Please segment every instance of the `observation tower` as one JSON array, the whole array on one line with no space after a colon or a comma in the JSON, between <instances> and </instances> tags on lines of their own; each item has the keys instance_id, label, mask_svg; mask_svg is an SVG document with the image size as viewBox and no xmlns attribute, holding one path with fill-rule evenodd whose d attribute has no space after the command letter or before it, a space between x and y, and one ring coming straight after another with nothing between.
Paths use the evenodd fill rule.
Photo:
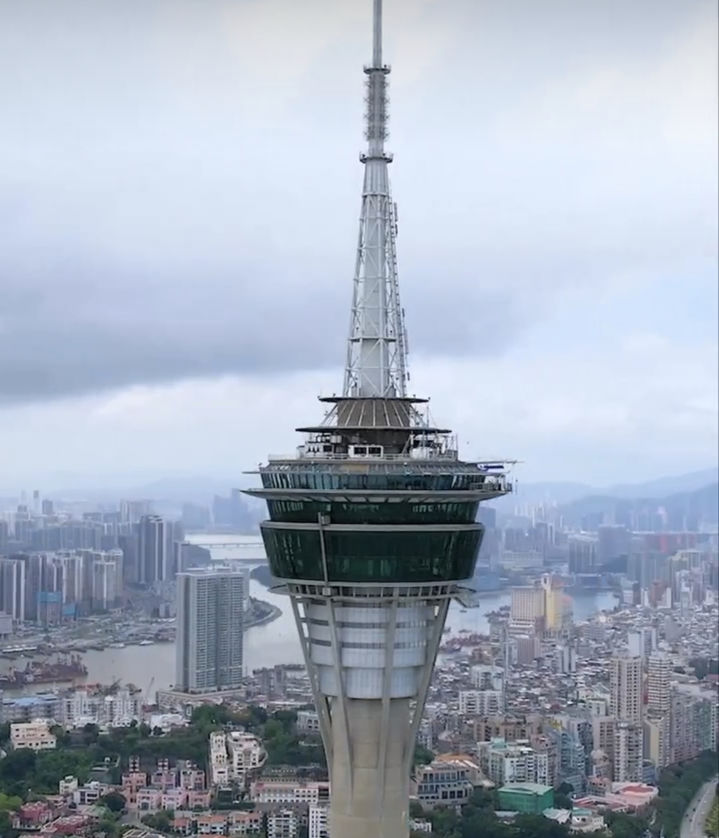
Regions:
<instances>
[{"instance_id":1,"label":"observation tower","mask_svg":"<svg viewBox=\"0 0 719 838\"><path fill-rule=\"evenodd\" d=\"M366 152L360 156L365 171L343 394L319 400L325 404L325 417L319 424L296 429L306 435L295 456L273 457L259 469L262 487L247 492L266 500L270 517L260 525L271 571L290 598L318 712L331 778L330 832L339 838L406 838L409 832L408 797L416 736L450 602L468 592L484 529L476 520L479 503L511 492L506 461L467 462L460 459L451 430L433 425L423 399L407 395L407 341L399 295L396 254L396 208L391 199L388 170L392 157L386 151L388 66L382 63L382 0L374 0L372 63L366 67Z\"/></svg>"}]
</instances>

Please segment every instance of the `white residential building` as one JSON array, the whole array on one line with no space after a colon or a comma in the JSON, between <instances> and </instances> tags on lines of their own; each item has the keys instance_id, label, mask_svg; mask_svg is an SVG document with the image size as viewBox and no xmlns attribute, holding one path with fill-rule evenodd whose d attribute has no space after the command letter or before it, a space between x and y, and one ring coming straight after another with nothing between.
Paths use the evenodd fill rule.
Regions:
<instances>
[{"instance_id":1,"label":"white residential building","mask_svg":"<svg viewBox=\"0 0 719 838\"><path fill-rule=\"evenodd\" d=\"M266 762L267 754L260 739L254 735L243 731L231 731L227 733L220 732L210 733L210 771L211 783L216 786L225 785L230 781L244 784L259 772Z\"/></svg>"},{"instance_id":2,"label":"white residential building","mask_svg":"<svg viewBox=\"0 0 719 838\"><path fill-rule=\"evenodd\" d=\"M642 690L643 678L643 659L639 656L631 656L627 654L620 654L612 658L610 664L610 677L611 709L612 715L623 721L628 721L640 724L642 720L643 698Z\"/></svg>"},{"instance_id":3,"label":"white residential building","mask_svg":"<svg viewBox=\"0 0 719 838\"><path fill-rule=\"evenodd\" d=\"M326 804L312 805L309 808L309 829L308 838L329 838L330 834L329 827L329 806Z\"/></svg>"},{"instance_id":4,"label":"white residential building","mask_svg":"<svg viewBox=\"0 0 719 838\"><path fill-rule=\"evenodd\" d=\"M320 732L319 718L316 710L299 710L297 713L297 729L300 731L318 733Z\"/></svg>"},{"instance_id":5,"label":"white residential building","mask_svg":"<svg viewBox=\"0 0 719 838\"><path fill-rule=\"evenodd\" d=\"M669 712L671 705L671 694L670 685L672 670L671 658L665 653L657 651L650 655L647 662L647 692L648 696L647 711L650 714L663 715Z\"/></svg>"},{"instance_id":6,"label":"white residential building","mask_svg":"<svg viewBox=\"0 0 719 838\"><path fill-rule=\"evenodd\" d=\"M91 781L77 788L73 792L73 802L77 805L91 805L97 803L100 798L109 791L110 787L97 781Z\"/></svg>"},{"instance_id":7,"label":"white residential building","mask_svg":"<svg viewBox=\"0 0 719 838\"><path fill-rule=\"evenodd\" d=\"M68 728L75 728L82 727L86 724L96 724L102 727L128 727L133 720L139 721L141 715L139 698L124 687L107 696L99 693L91 693L86 690L76 690L62 699L61 708L61 718L64 726Z\"/></svg>"},{"instance_id":8,"label":"white residential building","mask_svg":"<svg viewBox=\"0 0 719 838\"><path fill-rule=\"evenodd\" d=\"M643 754L643 724L625 721L617 721L614 732L613 757L613 781L618 782L640 782L642 778Z\"/></svg>"},{"instance_id":9,"label":"white residential building","mask_svg":"<svg viewBox=\"0 0 719 838\"><path fill-rule=\"evenodd\" d=\"M267 754L260 739L252 734L238 731L232 731L227 734L226 742L229 758L231 776L237 783L245 783L247 779L258 772L263 767L267 760Z\"/></svg>"},{"instance_id":10,"label":"white residential building","mask_svg":"<svg viewBox=\"0 0 719 838\"><path fill-rule=\"evenodd\" d=\"M190 693L199 693L214 690L235 689L241 686L243 675L243 606L246 584L245 573L227 568L190 569L177 575L177 624L175 689Z\"/></svg>"},{"instance_id":11,"label":"white residential building","mask_svg":"<svg viewBox=\"0 0 719 838\"><path fill-rule=\"evenodd\" d=\"M503 712L504 706L504 696L503 692L494 690L464 690L459 692L459 711L461 715L479 715L483 716L492 715L499 715Z\"/></svg>"},{"instance_id":12,"label":"white residential building","mask_svg":"<svg viewBox=\"0 0 719 838\"><path fill-rule=\"evenodd\" d=\"M250 789L250 800L257 803L302 803L312 805L325 801L329 801L329 783L325 781L313 782L307 781L261 780L252 783Z\"/></svg>"},{"instance_id":13,"label":"white residential building","mask_svg":"<svg viewBox=\"0 0 719 838\"><path fill-rule=\"evenodd\" d=\"M472 684L476 689L485 690L503 691L504 687L504 670L498 667L484 664L474 664L470 670L470 676Z\"/></svg>"},{"instance_id":14,"label":"white residential building","mask_svg":"<svg viewBox=\"0 0 719 838\"><path fill-rule=\"evenodd\" d=\"M509 743L501 739L495 739L490 742L483 742L478 745L481 767L488 777L498 786L516 782L529 782L544 785L552 785L549 781L549 757L547 753L539 752L524 742Z\"/></svg>"},{"instance_id":15,"label":"white residential building","mask_svg":"<svg viewBox=\"0 0 719 838\"><path fill-rule=\"evenodd\" d=\"M225 733L221 731L210 733L209 742L209 772L210 784L215 787L228 785L230 781L230 775L225 737Z\"/></svg>"},{"instance_id":16,"label":"white residential building","mask_svg":"<svg viewBox=\"0 0 719 838\"><path fill-rule=\"evenodd\" d=\"M48 720L40 720L36 721L23 723L13 723L10 727L10 738L13 748L18 749L26 748L34 750L47 750L56 748L56 736L50 732Z\"/></svg>"},{"instance_id":17,"label":"white residential building","mask_svg":"<svg viewBox=\"0 0 719 838\"><path fill-rule=\"evenodd\" d=\"M297 838L299 826L299 821L297 813L292 808L287 808L269 812L267 816L267 838Z\"/></svg>"},{"instance_id":18,"label":"white residential building","mask_svg":"<svg viewBox=\"0 0 719 838\"><path fill-rule=\"evenodd\" d=\"M69 775L59 781L59 786L58 791L59 795L64 796L72 794L79 786L79 782L76 776Z\"/></svg>"}]
</instances>

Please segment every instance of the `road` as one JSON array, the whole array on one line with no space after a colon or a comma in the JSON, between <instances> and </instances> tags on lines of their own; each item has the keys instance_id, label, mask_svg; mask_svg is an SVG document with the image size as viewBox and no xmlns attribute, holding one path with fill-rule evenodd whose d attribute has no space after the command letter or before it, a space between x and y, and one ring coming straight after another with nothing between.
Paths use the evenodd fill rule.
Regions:
<instances>
[{"instance_id":1,"label":"road","mask_svg":"<svg viewBox=\"0 0 719 838\"><path fill-rule=\"evenodd\" d=\"M715 777L703 786L691 802L683 818L680 831L680 838L704 838L704 824L714 802L717 777Z\"/></svg>"}]
</instances>

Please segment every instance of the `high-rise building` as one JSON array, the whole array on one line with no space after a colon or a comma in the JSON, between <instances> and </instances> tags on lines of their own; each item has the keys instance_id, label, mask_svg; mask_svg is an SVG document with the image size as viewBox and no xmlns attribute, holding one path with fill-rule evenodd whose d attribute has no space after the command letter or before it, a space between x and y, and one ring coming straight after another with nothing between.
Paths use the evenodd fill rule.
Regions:
<instances>
[{"instance_id":1,"label":"high-rise building","mask_svg":"<svg viewBox=\"0 0 719 838\"><path fill-rule=\"evenodd\" d=\"M295 457L274 457L259 469L263 488L249 492L268 501L269 519L260 525L271 569L290 596L319 717L330 772L332 832L343 838L404 838L408 835L409 781L415 742L449 604L472 578L484 528L476 519L479 503L510 491L505 462L462 462L450 431L432 423L424 399L408 396L404 315L399 296L396 256L397 213L389 189L388 165L392 158L383 147L387 133L387 81L390 70L382 61L381 0L374 0L373 59L365 71L367 78L367 151L361 157L365 172L343 395L320 399L328 406L322 423L298 429L308 436Z\"/></svg>"},{"instance_id":2,"label":"high-rise building","mask_svg":"<svg viewBox=\"0 0 719 838\"><path fill-rule=\"evenodd\" d=\"M243 607L245 575L235 570L210 568L183 571L177 577L176 689L192 693L236 688L241 685L243 660Z\"/></svg>"},{"instance_id":3,"label":"high-rise building","mask_svg":"<svg viewBox=\"0 0 719 838\"><path fill-rule=\"evenodd\" d=\"M145 515L139 521L139 539L138 562L139 568L138 581L147 584L164 581L169 577L167 524L162 517L155 515Z\"/></svg>"},{"instance_id":4,"label":"high-rise building","mask_svg":"<svg viewBox=\"0 0 719 838\"><path fill-rule=\"evenodd\" d=\"M544 627L549 632L558 632L571 622L571 614L572 602L571 598L564 594L559 578L550 574L543 574L541 581L542 589L544 596Z\"/></svg>"},{"instance_id":5,"label":"high-rise building","mask_svg":"<svg viewBox=\"0 0 719 838\"><path fill-rule=\"evenodd\" d=\"M647 713L662 715L669 711L671 703L670 681L672 669L669 656L661 652L654 652L649 656L647 666Z\"/></svg>"},{"instance_id":6,"label":"high-rise building","mask_svg":"<svg viewBox=\"0 0 719 838\"><path fill-rule=\"evenodd\" d=\"M613 760L613 756L615 737L615 732L617 721L614 716L594 716L592 719L592 729L593 751L605 754L611 764Z\"/></svg>"},{"instance_id":7,"label":"high-rise building","mask_svg":"<svg viewBox=\"0 0 719 838\"><path fill-rule=\"evenodd\" d=\"M693 684L680 684L671 689L670 733L672 754L671 762L679 762L691 759L704 750L716 750L719 743L719 709L716 693Z\"/></svg>"},{"instance_id":8,"label":"high-rise building","mask_svg":"<svg viewBox=\"0 0 719 838\"><path fill-rule=\"evenodd\" d=\"M542 628L544 624L545 612L545 593L542 588L535 586L527 586L523 587L516 587L511 589L511 603L510 618L513 625L533 629L538 626Z\"/></svg>"},{"instance_id":9,"label":"high-rise building","mask_svg":"<svg viewBox=\"0 0 719 838\"><path fill-rule=\"evenodd\" d=\"M642 657L621 654L613 657L610 662L610 668L611 713L619 720L633 722L640 724L642 720L642 706L643 702L642 681Z\"/></svg>"},{"instance_id":10,"label":"high-rise building","mask_svg":"<svg viewBox=\"0 0 719 838\"><path fill-rule=\"evenodd\" d=\"M579 533L568 536L568 547L569 569L571 573L592 573L596 570L598 562L597 557L598 540L596 536L591 534Z\"/></svg>"},{"instance_id":11,"label":"high-rise building","mask_svg":"<svg viewBox=\"0 0 719 838\"><path fill-rule=\"evenodd\" d=\"M91 606L93 611L103 611L119 606L123 588L123 572L122 561L123 555L121 550L114 550L92 556L92 579Z\"/></svg>"},{"instance_id":12,"label":"high-rise building","mask_svg":"<svg viewBox=\"0 0 719 838\"><path fill-rule=\"evenodd\" d=\"M3 556L7 552L9 539L9 527L7 521L3 520L0 520L0 556Z\"/></svg>"},{"instance_id":13,"label":"high-rise building","mask_svg":"<svg viewBox=\"0 0 719 838\"><path fill-rule=\"evenodd\" d=\"M654 716L646 718L644 722L644 757L652 762L656 768L660 769L670 764L672 755L671 751L670 718L668 713L662 716Z\"/></svg>"},{"instance_id":14,"label":"high-rise building","mask_svg":"<svg viewBox=\"0 0 719 838\"><path fill-rule=\"evenodd\" d=\"M622 559L626 560L630 552L630 546L631 536L626 527L614 525L603 525L598 528L598 536L597 559L600 567L605 568Z\"/></svg>"},{"instance_id":15,"label":"high-rise building","mask_svg":"<svg viewBox=\"0 0 719 838\"><path fill-rule=\"evenodd\" d=\"M626 721L618 721L615 726L614 733L613 760L612 775L615 782L635 781L639 783L642 779L643 753L643 731L641 723Z\"/></svg>"},{"instance_id":16,"label":"high-rise building","mask_svg":"<svg viewBox=\"0 0 719 838\"><path fill-rule=\"evenodd\" d=\"M150 515L152 503L148 500L122 500L120 507L120 518L122 522L131 524L140 522L143 517Z\"/></svg>"},{"instance_id":17,"label":"high-rise building","mask_svg":"<svg viewBox=\"0 0 719 838\"><path fill-rule=\"evenodd\" d=\"M25 576L26 565L24 560L17 558L0 558L0 611L12 617L14 622L23 622L25 618L25 600L26 596L25 587L26 583Z\"/></svg>"}]
</instances>

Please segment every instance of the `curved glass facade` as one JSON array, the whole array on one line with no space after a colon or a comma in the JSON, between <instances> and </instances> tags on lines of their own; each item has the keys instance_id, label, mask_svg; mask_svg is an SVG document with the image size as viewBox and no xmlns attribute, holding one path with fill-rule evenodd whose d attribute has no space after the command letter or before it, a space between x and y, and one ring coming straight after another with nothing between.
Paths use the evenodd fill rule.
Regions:
<instances>
[{"instance_id":1,"label":"curved glass facade","mask_svg":"<svg viewBox=\"0 0 719 838\"><path fill-rule=\"evenodd\" d=\"M462 580L471 577L484 530L478 523L474 529L455 531L435 531L419 528L415 531L398 530L381 531L361 530L346 532L324 531L328 582L394 582L423 583ZM309 530L275 529L263 524L262 533L273 576L284 579L324 580L324 572L319 529Z\"/></svg>"},{"instance_id":2,"label":"curved glass facade","mask_svg":"<svg viewBox=\"0 0 719 838\"><path fill-rule=\"evenodd\" d=\"M267 500L271 520L298 523L316 523L320 514L328 515L330 523L347 524L464 524L475 522L479 501L471 500L464 502L451 501L439 503L381 502L375 503L359 502L338 502L279 500Z\"/></svg>"},{"instance_id":3,"label":"curved glass facade","mask_svg":"<svg viewBox=\"0 0 719 838\"><path fill-rule=\"evenodd\" d=\"M481 489L486 478L478 473L418 473L414 471L371 471L367 465L364 471L341 471L316 468L309 466L301 471L275 469L266 469L261 472L263 488L283 488L317 490L363 490L408 490L441 491Z\"/></svg>"}]
</instances>

